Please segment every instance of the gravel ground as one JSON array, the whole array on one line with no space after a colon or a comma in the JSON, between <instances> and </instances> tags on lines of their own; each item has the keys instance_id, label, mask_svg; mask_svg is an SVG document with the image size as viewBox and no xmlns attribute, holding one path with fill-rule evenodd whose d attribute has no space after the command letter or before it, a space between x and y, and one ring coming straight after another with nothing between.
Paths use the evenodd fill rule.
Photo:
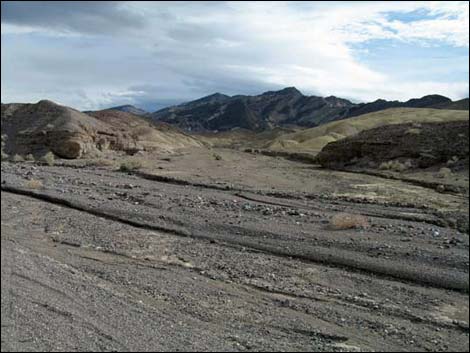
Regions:
<instances>
[{"instance_id":1,"label":"gravel ground","mask_svg":"<svg viewBox=\"0 0 470 353\"><path fill-rule=\"evenodd\" d=\"M2 163L2 232L1 236L2 292L2 351L95 350L190 351L469 351L468 306L469 236L454 229L440 226L442 220L432 207L419 207L393 202L360 202L353 197L336 196L310 184L308 194L285 183L262 185L260 173L228 187L215 180L212 172L200 173L196 182L188 178L188 169L179 181L171 178L153 180L146 174L135 175L96 167L74 168ZM370 226L365 229L331 230L328 223L329 218L344 212L366 215ZM310 180L315 183L315 171L311 171ZM264 156L266 163L279 162ZM42 182L31 187L31 179ZM465 197L460 207L468 207ZM382 181L396 186L397 181ZM441 195L446 203L451 196Z\"/></svg>"}]
</instances>

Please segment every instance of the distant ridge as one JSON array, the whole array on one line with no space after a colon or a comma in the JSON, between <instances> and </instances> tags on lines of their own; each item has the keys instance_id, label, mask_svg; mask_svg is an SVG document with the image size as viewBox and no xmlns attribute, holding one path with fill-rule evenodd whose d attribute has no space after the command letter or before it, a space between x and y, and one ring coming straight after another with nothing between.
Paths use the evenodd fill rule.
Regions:
<instances>
[{"instance_id":1,"label":"distant ridge","mask_svg":"<svg viewBox=\"0 0 470 353\"><path fill-rule=\"evenodd\" d=\"M142 109L136 107L132 105L122 105L120 106L119 106L108 108L108 110L116 110L129 113L136 115L147 115L148 113L148 112Z\"/></svg>"},{"instance_id":2,"label":"distant ridge","mask_svg":"<svg viewBox=\"0 0 470 353\"><path fill-rule=\"evenodd\" d=\"M242 128L254 131L260 131L280 127L298 126L305 127L313 127L334 121L392 108L424 108L468 110L468 99L455 102L445 96L437 95L429 95L404 102L380 99L370 103L355 104L348 100L332 96L327 97L311 96L305 96L296 87L287 87L277 91L268 91L256 96L242 95L230 96L217 93L192 101L160 110L148 115L152 119L172 124L186 131L227 131L236 128Z\"/></svg>"}]
</instances>

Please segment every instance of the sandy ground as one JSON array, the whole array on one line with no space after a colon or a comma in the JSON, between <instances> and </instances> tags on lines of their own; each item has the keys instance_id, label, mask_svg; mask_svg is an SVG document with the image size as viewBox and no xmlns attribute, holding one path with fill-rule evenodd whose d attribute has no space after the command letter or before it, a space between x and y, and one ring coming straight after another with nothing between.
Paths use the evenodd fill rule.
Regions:
<instances>
[{"instance_id":1,"label":"sandy ground","mask_svg":"<svg viewBox=\"0 0 470 353\"><path fill-rule=\"evenodd\" d=\"M468 195L444 193L406 182L359 174L333 172L282 159L224 150L202 150L184 151L179 155L155 157L148 167L135 173L122 173L110 167L81 167L75 164L50 167L24 163L18 164L2 163L1 293L2 351L79 350L111 350L176 351L180 350L227 351L469 351L468 295L469 235L447 226L449 214L458 217L468 210ZM365 229L331 230L328 223L329 218L344 212L359 213L367 217L370 226Z\"/></svg>"}]
</instances>

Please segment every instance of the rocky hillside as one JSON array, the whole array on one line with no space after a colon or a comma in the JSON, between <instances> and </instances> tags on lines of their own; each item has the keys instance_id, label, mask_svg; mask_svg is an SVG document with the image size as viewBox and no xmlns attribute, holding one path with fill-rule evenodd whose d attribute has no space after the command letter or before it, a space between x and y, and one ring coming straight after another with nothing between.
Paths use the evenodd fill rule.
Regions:
<instances>
[{"instance_id":1,"label":"rocky hillside","mask_svg":"<svg viewBox=\"0 0 470 353\"><path fill-rule=\"evenodd\" d=\"M305 96L295 88L291 87L278 91L271 91L255 96L236 95L232 97L218 93L198 100L157 111L151 115L153 119L174 124L186 130L195 131L223 131L235 128L243 128L251 130L262 130L282 126L296 125L303 126L314 126L326 122L346 117L345 112L354 105L350 101L333 97L324 98L315 96Z\"/></svg>"},{"instance_id":2,"label":"rocky hillside","mask_svg":"<svg viewBox=\"0 0 470 353\"><path fill-rule=\"evenodd\" d=\"M149 151L158 150L168 152L178 148L191 147L201 147L202 145L198 140L192 137L175 127L165 123L159 122L154 122L145 118L129 113L111 109L106 110L91 112L90 115L109 126L114 132L120 136L120 141L129 143L125 146L120 146L119 149L132 151L133 150L137 151L142 150Z\"/></svg>"},{"instance_id":3,"label":"rocky hillside","mask_svg":"<svg viewBox=\"0 0 470 353\"><path fill-rule=\"evenodd\" d=\"M142 109L136 107L132 105L120 105L122 106L111 107L113 108L108 108L108 110L115 110L133 114L135 115L144 116L148 114L148 112Z\"/></svg>"},{"instance_id":4,"label":"rocky hillside","mask_svg":"<svg viewBox=\"0 0 470 353\"><path fill-rule=\"evenodd\" d=\"M469 111L463 111L422 108L392 108L338 121L331 122L320 126L279 136L271 141L264 147L271 150L295 152L306 152L315 154L321 151L324 146L331 142L337 141L365 130L396 124L441 122L452 121L469 121Z\"/></svg>"},{"instance_id":5,"label":"rocky hillside","mask_svg":"<svg viewBox=\"0 0 470 353\"><path fill-rule=\"evenodd\" d=\"M431 108L441 109L458 110L469 110L469 98L466 98L461 100L450 102L437 104Z\"/></svg>"},{"instance_id":6,"label":"rocky hillside","mask_svg":"<svg viewBox=\"0 0 470 353\"><path fill-rule=\"evenodd\" d=\"M363 131L358 134L326 145L317 157L317 161L322 165L329 168L340 169L351 167L366 167L379 168L387 163L393 162L403 168L425 168L443 165L457 165L468 169L469 151L469 120L434 123L426 123L418 124L414 123L390 125L385 128L381 127Z\"/></svg>"},{"instance_id":7,"label":"rocky hillside","mask_svg":"<svg viewBox=\"0 0 470 353\"><path fill-rule=\"evenodd\" d=\"M160 110L150 115L154 120L170 123L188 131L226 131L235 128L242 128L254 131L258 131L280 127L298 126L305 127L315 127L329 122L343 119L392 108L402 107L417 108L435 107L443 109L453 103L449 98L438 95L431 95L416 99L412 99L405 102L380 100L370 103L355 104L347 100L331 96L326 98L315 96L306 96L292 86L279 91L271 91L255 96L238 95L232 97L218 93L190 102Z\"/></svg>"},{"instance_id":8,"label":"rocky hillside","mask_svg":"<svg viewBox=\"0 0 470 353\"><path fill-rule=\"evenodd\" d=\"M375 101L370 103L364 103L358 104L350 109L348 113L347 112L347 117L352 117L387 109L392 108L406 107L407 108L434 108L440 105L444 107L452 102L452 100L446 97L439 95L428 95L418 99L411 99L405 102L395 101L389 101L381 99Z\"/></svg>"},{"instance_id":9,"label":"rocky hillside","mask_svg":"<svg viewBox=\"0 0 470 353\"><path fill-rule=\"evenodd\" d=\"M112 110L94 113L94 117L68 107L62 106L50 101L44 100L34 104L1 104L1 128L3 151L10 155L16 154L25 155L30 153L34 155L41 155L49 151L63 158L78 158L89 155L95 155L107 150L123 151L127 153L134 153L140 150L169 150L185 146L201 146L198 141L177 131L173 128L158 126L135 115Z\"/></svg>"}]
</instances>

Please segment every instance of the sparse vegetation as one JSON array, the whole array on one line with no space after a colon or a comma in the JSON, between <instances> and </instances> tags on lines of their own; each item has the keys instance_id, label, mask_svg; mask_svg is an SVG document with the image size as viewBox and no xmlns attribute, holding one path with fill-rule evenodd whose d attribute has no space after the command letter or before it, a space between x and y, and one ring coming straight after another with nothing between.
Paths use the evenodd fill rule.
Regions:
<instances>
[{"instance_id":1,"label":"sparse vegetation","mask_svg":"<svg viewBox=\"0 0 470 353\"><path fill-rule=\"evenodd\" d=\"M120 165L119 170L123 172L128 172L140 169L144 166L143 165L142 161L135 159L130 159L123 161Z\"/></svg>"},{"instance_id":2,"label":"sparse vegetation","mask_svg":"<svg viewBox=\"0 0 470 353\"><path fill-rule=\"evenodd\" d=\"M27 154L25 157L25 160L28 161L35 161L35 159L34 155L30 153L31 154Z\"/></svg>"},{"instance_id":3,"label":"sparse vegetation","mask_svg":"<svg viewBox=\"0 0 470 353\"><path fill-rule=\"evenodd\" d=\"M454 165L459 161L459 157L458 156L454 156L449 160L448 159L447 164L448 166L452 166Z\"/></svg>"},{"instance_id":4,"label":"sparse vegetation","mask_svg":"<svg viewBox=\"0 0 470 353\"><path fill-rule=\"evenodd\" d=\"M406 133L406 134L419 135L421 133L421 129L417 128L411 128L407 130Z\"/></svg>"},{"instance_id":5,"label":"sparse vegetation","mask_svg":"<svg viewBox=\"0 0 470 353\"><path fill-rule=\"evenodd\" d=\"M9 159L9 155L2 150L1 153L1 160L4 161L8 160Z\"/></svg>"},{"instance_id":6,"label":"sparse vegetation","mask_svg":"<svg viewBox=\"0 0 470 353\"><path fill-rule=\"evenodd\" d=\"M213 156L215 160L219 161L223 160L222 156L216 153L213 153Z\"/></svg>"},{"instance_id":7,"label":"sparse vegetation","mask_svg":"<svg viewBox=\"0 0 470 353\"><path fill-rule=\"evenodd\" d=\"M451 176L452 174L452 170L448 168L444 167L439 170L438 175L439 178L447 178Z\"/></svg>"},{"instance_id":8,"label":"sparse vegetation","mask_svg":"<svg viewBox=\"0 0 470 353\"><path fill-rule=\"evenodd\" d=\"M40 158L40 162L44 163L50 166L53 166L55 163L55 157L53 153L51 152L47 152L45 155Z\"/></svg>"},{"instance_id":9,"label":"sparse vegetation","mask_svg":"<svg viewBox=\"0 0 470 353\"><path fill-rule=\"evenodd\" d=\"M85 162L85 166L106 167L111 167L115 165L115 163L113 160L102 158L99 159L94 159L86 160Z\"/></svg>"},{"instance_id":10,"label":"sparse vegetation","mask_svg":"<svg viewBox=\"0 0 470 353\"><path fill-rule=\"evenodd\" d=\"M382 162L379 167L379 169L384 170L389 170L398 172L402 172L412 167L412 165L410 161L409 160L404 163L401 162L397 160L393 160L393 161Z\"/></svg>"},{"instance_id":11,"label":"sparse vegetation","mask_svg":"<svg viewBox=\"0 0 470 353\"><path fill-rule=\"evenodd\" d=\"M11 161L15 163L17 163L24 162L24 158L20 155L19 154L16 154L12 157Z\"/></svg>"},{"instance_id":12,"label":"sparse vegetation","mask_svg":"<svg viewBox=\"0 0 470 353\"><path fill-rule=\"evenodd\" d=\"M7 135L3 134L1 136L1 160L3 161L8 160L9 156L5 151L4 153L4 148L6 143L7 137Z\"/></svg>"},{"instance_id":13,"label":"sparse vegetation","mask_svg":"<svg viewBox=\"0 0 470 353\"><path fill-rule=\"evenodd\" d=\"M32 189L38 189L43 188L43 184L42 181L35 179L30 179L32 180L28 180L25 184L26 187Z\"/></svg>"},{"instance_id":14,"label":"sparse vegetation","mask_svg":"<svg viewBox=\"0 0 470 353\"><path fill-rule=\"evenodd\" d=\"M366 217L356 214L340 213L333 216L330 220L329 225L331 229L338 230L353 229L360 228L364 229L369 227L369 223Z\"/></svg>"}]
</instances>

